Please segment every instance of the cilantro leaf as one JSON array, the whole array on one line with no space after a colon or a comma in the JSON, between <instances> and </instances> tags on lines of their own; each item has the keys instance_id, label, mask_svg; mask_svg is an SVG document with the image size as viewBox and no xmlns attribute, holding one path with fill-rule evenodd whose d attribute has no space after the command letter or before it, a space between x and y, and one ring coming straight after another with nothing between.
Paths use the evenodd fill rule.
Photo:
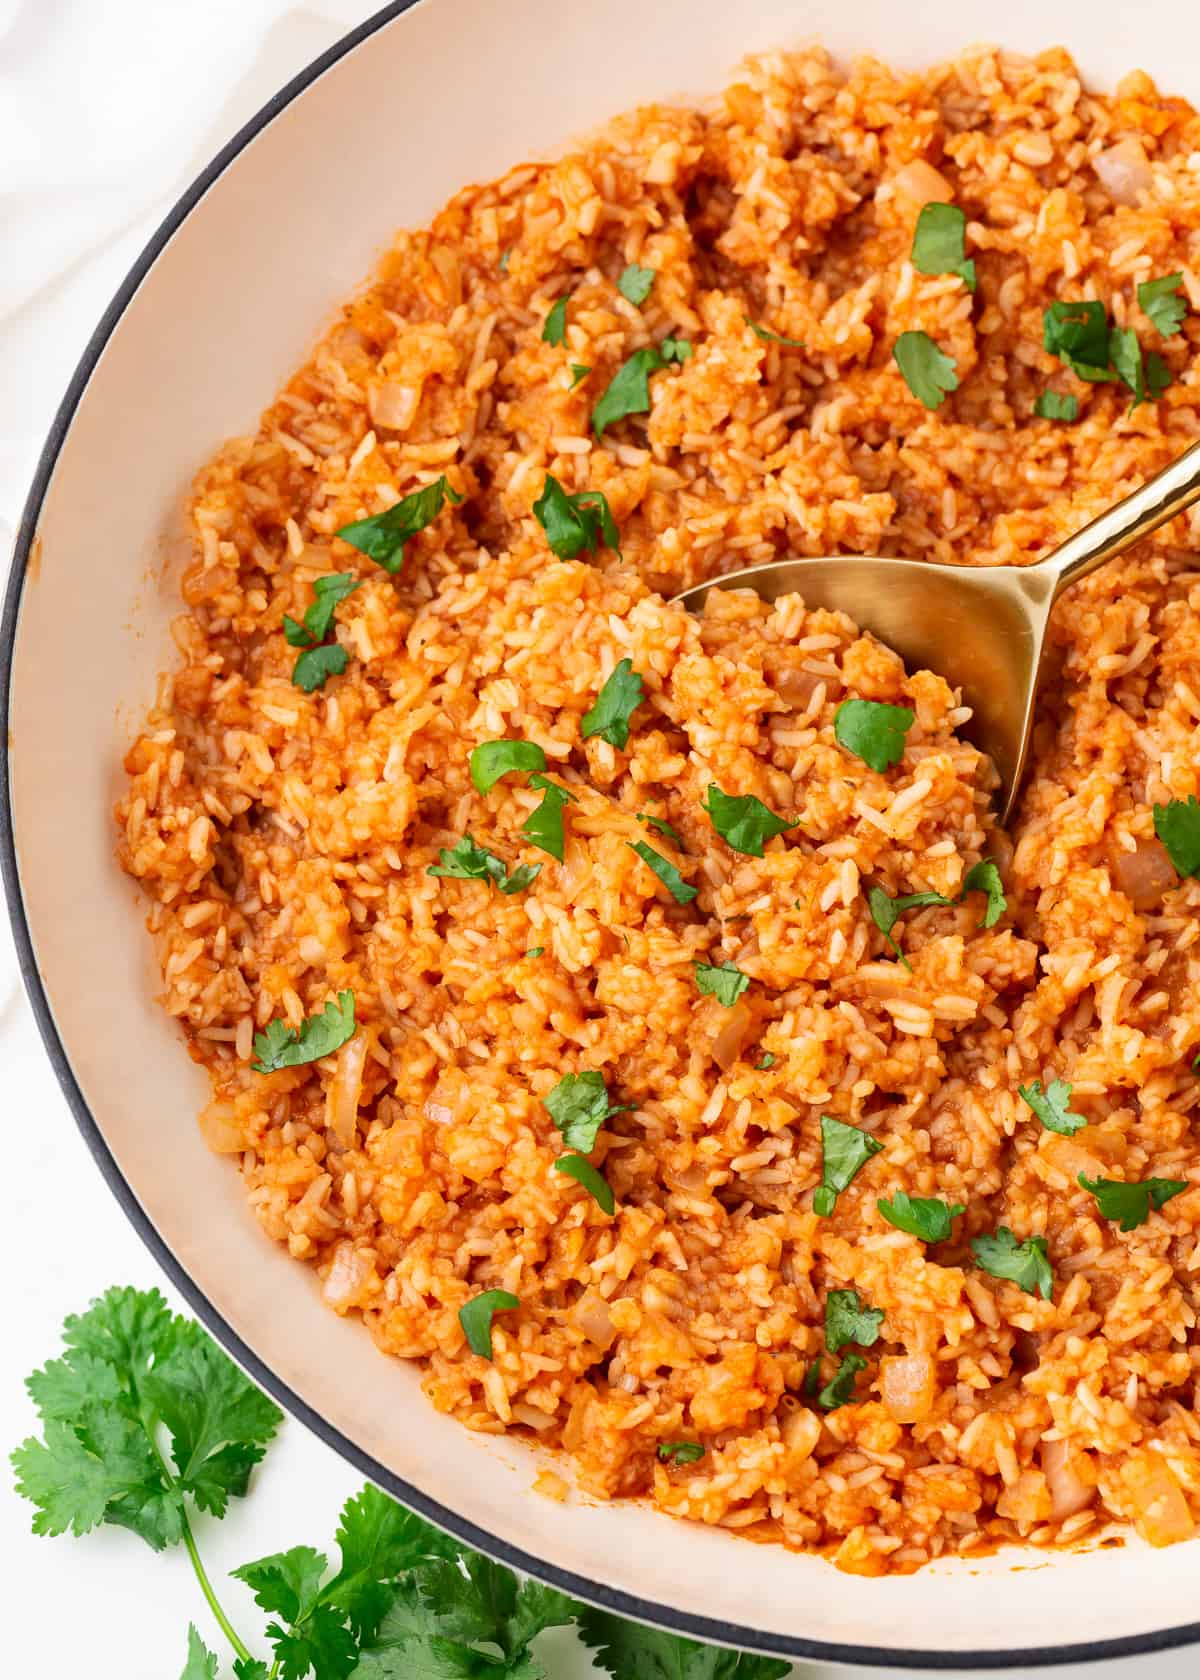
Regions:
<instances>
[{"instance_id":1,"label":"cilantro leaf","mask_svg":"<svg viewBox=\"0 0 1200 1680\"><path fill-rule=\"evenodd\" d=\"M593 1199L605 1213L611 1216L615 1210L615 1199L611 1188L601 1172L581 1154L567 1154L557 1159L553 1164L553 1170L573 1178Z\"/></svg>"},{"instance_id":2,"label":"cilantro leaf","mask_svg":"<svg viewBox=\"0 0 1200 1680\"><path fill-rule=\"evenodd\" d=\"M1087 1125L1085 1116L1071 1112L1068 1107L1073 1087L1065 1080L1055 1079L1044 1092L1040 1079L1018 1087L1018 1095L1048 1130L1070 1137Z\"/></svg>"},{"instance_id":3,"label":"cilantro leaf","mask_svg":"<svg viewBox=\"0 0 1200 1680\"><path fill-rule=\"evenodd\" d=\"M698 889L685 882L678 868L646 843L640 842L625 842L642 860L668 889L677 903L687 904L697 896Z\"/></svg>"},{"instance_id":4,"label":"cilantro leaf","mask_svg":"<svg viewBox=\"0 0 1200 1680\"><path fill-rule=\"evenodd\" d=\"M631 658L621 658L602 686L594 704L583 716L581 722L581 735L584 740L598 736L619 749L625 749L630 731L630 718L643 699L643 680L633 669Z\"/></svg>"},{"instance_id":5,"label":"cilantro leaf","mask_svg":"<svg viewBox=\"0 0 1200 1680\"><path fill-rule=\"evenodd\" d=\"M715 782L708 785L705 801L702 805L716 831L733 850L748 856L763 857L763 842L796 826L796 822L779 817L754 795L739 796L727 795Z\"/></svg>"},{"instance_id":6,"label":"cilantro leaf","mask_svg":"<svg viewBox=\"0 0 1200 1680\"><path fill-rule=\"evenodd\" d=\"M1054 421L1073 422L1078 419L1079 409L1078 399L1072 393L1061 393L1048 389L1039 394L1034 405L1034 412L1036 416Z\"/></svg>"},{"instance_id":7,"label":"cilantro leaf","mask_svg":"<svg viewBox=\"0 0 1200 1680\"><path fill-rule=\"evenodd\" d=\"M492 1320L496 1312L516 1310L520 1304L518 1298L510 1292L498 1289L483 1291L459 1308L458 1317L471 1350L479 1356L491 1361L493 1357Z\"/></svg>"},{"instance_id":8,"label":"cilantro leaf","mask_svg":"<svg viewBox=\"0 0 1200 1680\"><path fill-rule=\"evenodd\" d=\"M595 1661L617 1680L783 1680L790 1672L790 1664L776 1659L705 1645L646 1626L625 1621L607 1612L585 1606L578 1614L578 1630L582 1640L595 1654Z\"/></svg>"},{"instance_id":9,"label":"cilantro leaf","mask_svg":"<svg viewBox=\"0 0 1200 1680\"><path fill-rule=\"evenodd\" d=\"M400 572L407 542L436 519L446 503L459 504L464 499L450 485L445 475L411 493L382 513L341 527L335 534L379 564L392 576Z\"/></svg>"},{"instance_id":10,"label":"cilantro leaf","mask_svg":"<svg viewBox=\"0 0 1200 1680\"><path fill-rule=\"evenodd\" d=\"M639 813L635 816L637 821L651 827L681 849L683 842L680 836L673 826L664 819L650 813Z\"/></svg>"},{"instance_id":11,"label":"cilantro leaf","mask_svg":"<svg viewBox=\"0 0 1200 1680\"><path fill-rule=\"evenodd\" d=\"M850 1352L844 1356L834 1377L818 1391L818 1403L823 1410L830 1411L852 1402L856 1376L867 1367L868 1361L856 1352Z\"/></svg>"},{"instance_id":12,"label":"cilantro leaf","mask_svg":"<svg viewBox=\"0 0 1200 1680\"><path fill-rule=\"evenodd\" d=\"M832 1213L838 1195L845 1190L865 1163L882 1150L883 1145L867 1132L827 1115L821 1115L822 1154L822 1182L814 1193L813 1210L822 1218Z\"/></svg>"},{"instance_id":13,"label":"cilantro leaf","mask_svg":"<svg viewBox=\"0 0 1200 1680\"><path fill-rule=\"evenodd\" d=\"M355 1680L544 1680L544 1670L524 1657L515 1665L433 1634L416 1634L396 1643L382 1646L364 1653L354 1670Z\"/></svg>"},{"instance_id":14,"label":"cilantro leaf","mask_svg":"<svg viewBox=\"0 0 1200 1680\"><path fill-rule=\"evenodd\" d=\"M16 1475L16 1491L38 1507L31 1526L38 1535L83 1534L106 1521L131 1528L157 1551L180 1540L182 1533L182 1501L168 1486L147 1439L137 1425L114 1409L95 1408L90 1418L86 1411L77 1429L64 1421L50 1420L44 1425L43 1440L28 1438L10 1456Z\"/></svg>"},{"instance_id":15,"label":"cilantro leaf","mask_svg":"<svg viewBox=\"0 0 1200 1680\"><path fill-rule=\"evenodd\" d=\"M1078 1183L1094 1195L1101 1215L1107 1219L1119 1222L1119 1230L1127 1232L1146 1222L1152 1208L1159 1210L1171 1199L1189 1188L1189 1182L1155 1177L1139 1182L1125 1182L1102 1178L1091 1179L1080 1173Z\"/></svg>"},{"instance_id":16,"label":"cilantro leaf","mask_svg":"<svg viewBox=\"0 0 1200 1680\"><path fill-rule=\"evenodd\" d=\"M383 1584L425 1558L455 1555L456 1543L412 1512L407 1510L369 1483L343 1505L336 1537L341 1557L339 1572L321 1592L321 1602L345 1615L357 1639L372 1639L391 1598Z\"/></svg>"},{"instance_id":17,"label":"cilantro leaf","mask_svg":"<svg viewBox=\"0 0 1200 1680\"><path fill-rule=\"evenodd\" d=\"M1045 310L1043 318L1043 348L1061 360L1079 377L1090 382L1109 382L1115 377L1109 366L1111 349L1107 309L1103 303L1095 300L1056 300Z\"/></svg>"},{"instance_id":18,"label":"cilantro leaf","mask_svg":"<svg viewBox=\"0 0 1200 1680\"><path fill-rule=\"evenodd\" d=\"M256 1060L251 1064L254 1071L264 1074L317 1061L340 1047L351 1039L356 1031L355 994L351 989L338 993L337 1001L329 1000L320 1013L306 1019L296 1031L281 1020L272 1020L265 1031L254 1036L253 1046Z\"/></svg>"},{"instance_id":19,"label":"cilantro leaf","mask_svg":"<svg viewBox=\"0 0 1200 1680\"><path fill-rule=\"evenodd\" d=\"M900 916L909 909L936 906L950 906L954 900L934 891L927 891L891 898L881 886L870 886L867 896L869 912L875 924L904 967L911 971L911 965L894 939L892 931Z\"/></svg>"},{"instance_id":20,"label":"cilantro leaf","mask_svg":"<svg viewBox=\"0 0 1200 1680\"><path fill-rule=\"evenodd\" d=\"M1029 1294L1040 1293L1044 1300L1051 1301L1054 1279L1047 1252L1047 1242L1042 1236L1032 1236L1020 1243L1010 1229L1001 1224L994 1234L980 1236L971 1240L970 1247L981 1269L993 1276L1014 1282Z\"/></svg>"},{"instance_id":21,"label":"cilantro leaf","mask_svg":"<svg viewBox=\"0 0 1200 1680\"><path fill-rule=\"evenodd\" d=\"M617 282L617 287L622 296L636 306L641 306L648 297L656 278L656 270L631 264L624 269Z\"/></svg>"},{"instance_id":22,"label":"cilantro leaf","mask_svg":"<svg viewBox=\"0 0 1200 1680\"><path fill-rule=\"evenodd\" d=\"M633 353L612 378L593 410L592 423L596 438L601 438L606 428L627 416L650 412L649 378L673 359L686 359L679 352L680 341L665 340L662 346L644 346ZM690 344L686 349L686 355L691 353Z\"/></svg>"},{"instance_id":23,"label":"cilantro leaf","mask_svg":"<svg viewBox=\"0 0 1200 1680\"><path fill-rule=\"evenodd\" d=\"M776 333L745 315L746 323L761 341L777 344L781 346L797 349L805 349L805 343Z\"/></svg>"},{"instance_id":24,"label":"cilantro leaf","mask_svg":"<svg viewBox=\"0 0 1200 1680\"><path fill-rule=\"evenodd\" d=\"M236 1680L274 1680L265 1662L255 1659L248 1659L235 1658L233 1664L233 1672Z\"/></svg>"},{"instance_id":25,"label":"cilantro leaf","mask_svg":"<svg viewBox=\"0 0 1200 1680\"><path fill-rule=\"evenodd\" d=\"M595 554L601 542L616 553L620 553L619 532L611 514L606 496L601 491L589 490L568 494L559 481L547 472L542 493L532 509L546 535L548 544L554 554L563 559L572 559L583 549Z\"/></svg>"},{"instance_id":26,"label":"cilantro leaf","mask_svg":"<svg viewBox=\"0 0 1200 1680\"><path fill-rule=\"evenodd\" d=\"M572 376L568 389L573 392L593 370L587 365L571 363L569 369Z\"/></svg>"},{"instance_id":27,"label":"cilantro leaf","mask_svg":"<svg viewBox=\"0 0 1200 1680\"><path fill-rule=\"evenodd\" d=\"M291 679L294 685L307 694L322 689L330 676L343 674L348 666L349 658L346 650L335 641L301 652L294 665Z\"/></svg>"},{"instance_id":28,"label":"cilantro leaf","mask_svg":"<svg viewBox=\"0 0 1200 1680\"><path fill-rule=\"evenodd\" d=\"M819 1356L812 1361L807 1370L803 1382L803 1392L810 1398L816 1398L821 1387L821 1362Z\"/></svg>"},{"instance_id":29,"label":"cilantro leaf","mask_svg":"<svg viewBox=\"0 0 1200 1680\"><path fill-rule=\"evenodd\" d=\"M509 873L502 859L476 843L468 832L458 840L453 848L439 848L439 863L427 867L427 875L439 877L486 880L495 885L502 894L508 896L527 889L540 872L541 864L519 866Z\"/></svg>"},{"instance_id":30,"label":"cilantro leaf","mask_svg":"<svg viewBox=\"0 0 1200 1680\"><path fill-rule=\"evenodd\" d=\"M230 1496L244 1496L252 1467L261 1459L281 1420L280 1410L244 1375L197 1325L182 1322L173 1348L147 1375L139 1389L167 1429L179 1484L198 1506L218 1518L224 1516Z\"/></svg>"},{"instance_id":31,"label":"cilantro leaf","mask_svg":"<svg viewBox=\"0 0 1200 1680\"><path fill-rule=\"evenodd\" d=\"M515 772L543 771L546 766L546 757L543 749L534 743L521 740L495 740L482 743L471 751L469 762L471 781L480 795L486 795L502 776Z\"/></svg>"},{"instance_id":32,"label":"cilantro leaf","mask_svg":"<svg viewBox=\"0 0 1200 1680\"><path fill-rule=\"evenodd\" d=\"M1134 399L1132 407L1136 409L1147 397L1147 391L1142 351L1133 328L1113 327L1110 333L1110 360L1118 378L1132 392Z\"/></svg>"},{"instance_id":33,"label":"cilantro leaf","mask_svg":"<svg viewBox=\"0 0 1200 1680\"><path fill-rule=\"evenodd\" d=\"M956 390L959 383L953 359L944 353L924 331L907 331L899 336L894 346L893 355L900 372L913 395L928 409L935 410L941 406L947 394Z\"/></svg>"},{"instance_id":34,"label":"cilantro leaf","mask_svg":"<svg viewBox=\"0 0 1200 1680\"><path fill-rule=\"evenodd\" d=\"M217 1680L218 1666L218 1655L207 1650L194 1625L188 1624L188 1649L187 1660L179 1680Z\"/></svg>"},{"instance_id":35,"label":"cilantro leaf","mask_svg":"<svg viewBox=\"0 0 1200 1680\"><path fill-rule=\"evenodd\" d=\"M1188 312L1187 296L1180 295L1183 279L1182 272L1174 272L1158 279L1140 283L1137 288L1138 305L1163 337L1170 337L1178 332Z\"/></svg>"},{"instance_id":36,"label":"cilantro leaf","mask_svg":"<svg viewBox=\"0 0 1200 1680\"><path fill-rule=\"evenodd\" d=\"M531 1641L546 1628L570 1623L579 1608L567 1596L533 1581L519 1582L510 1570L474 1552L461 1548L455 1556L420 1563L401 1583L378 1632L378 1648L355 1673L358 1680L365 1674L407 1676L414 1673L478 1673L535 1678L525 1653ZM379 1665L388 1651L410 1659L415 1649L420 1653L418 1667ZM431 1647L434 1661L462 1666L428 1670L420 1665L430 1660ZM476 1649L482 1644L502 1651L502 1663ZM477 1671L469 1666L474 1659L494 1665Z\"/></svg>"},{"instance_id":37,"label":"cilantro leaf","mask_svg":"<svg viewBox=\"0 0 1200 1680\"><path fill-rule=\"evenodd\" d=\"M659 1442L656 1450L658 1459L679 1466L695 1463L705 1456L705 1447L699 1442L687 1441Z\"/></svg>"},{"instance_id":38,"label":"cilantro leaf","mask_svg":"<svg viewBox=\"0 0 1200 1680\"><path fill-rule=\"evenodd\" d=\"M337 605L361 586L361 581L348 572L318 576L313 583L315 601L305 612L302 625L286 615L283 621L286 641L294 647L311 647L325 640L333 622Z\"/></svg>"},{"instance_id":39,"label":"cilantro leaf","mask_svg":"<svg viewBox=\"0 0 1200 1680\"><path fill-rule=\"evenodd\" d=\"M566 334L566 311L569 298L568 294L557 299L551 307L546 316L541 336L543 341L553 346L560 347L565 344Z\"/></svg>"},{"instance_id":40,"label":"cilantro leaf","mask_svg":"<svg viewBox=\"0 0 1200 1680\"><path fill-rule=\"evenodd\" d=\"M834 718L835 737L840 745L864 761L872 769L880 774L900 761L903 755L906 736L915 719L915 713L908 707L860 699L851 699L840 703Z\"/></svg>"},{"instance_id":41,"label":"cilantro leaf","mask_svg":"<svg viewBox=\"0 0 1200 1680\"><path fill-rule=\"evenodd\" d=\"M296 1624L308 1616L319 1601L321 1583L328 1569L327 1556L311 1547L300 1545L281 1553L268 1555L233 1569L231 1575L249 1587L257 1604L266 1612L282 1616L287 1623Z\"/></svg>"},{"instance_id":42,"label":"cilantro leaf","mask_svg":"<svg viewBox=\"0 0 1200 1680\"><path fill-rule=\"evenodd\" d=\"M880 1198L877 1202L878 1210L891 1225L930 1244L946 1241L951 1236L953 1219L966 1211L963 1204L949 1204L938 1198L925 1198L913 1197L899 1189L891 1199Z\"/></svg>"},{"instance_id":43,"label":"cilantro leaf","mask_svg":"<svg viewBox=\"0 0 1200 1680\"><path fill-rule=\"evenodd\" d=\"M543 792L542 801L521 825L521 831L532 843L562 863L564 857L565 841L563 812L567 804L575 803L575 796L539 772L530 777L529 786ZM501 887L502 891L513 891L512 887Z\"/></svg>"},{"instance_id":44,"label":"cilantro leaf","mask_svg":"<svg viewBox=\"0 0 1200 1680\"><path fill-rule=\"evenodd\" d=\"M751 979L732 963L726 962L717 966L694 961L697 988L702 994L714 996L725 1008L730 1008L749 987Z\"/></svg>"},{"instance_id":45,"label":"cilantro leaf","mask_svg":"<svg viewBox=\"0 0 1200 1680\"><path fill-rule=\"evenodd\" d=\"M694 347L690 341L672 337L668 337L659 342L658 349L664 364L674 362L680 364L684 363L692 356Z\"/></svg>"},{"instance_id":46,"label":"cilantro leaf","mask_svg":"<svg viewBox=\"0 0 1200 1680\"><path fill-rule=\"evenodd\" d=\"M1165 360L1156 352L1149 352L1145 358L1145 378L1146 388L1150 398L1156 401L1172 382L1171 372Z\"/></svg>"},{"instance_id":47,"label":"cilantro leaf","mask_svg":"<svg viewBox=\"0 0 1200 1680\"><path fill-rule=\"evenodd\" d=\"M612 1105L603 1074L594 1070L564 1075L542 1101L569 1148L585 1155L592 1153L600 1127L610 1115L620 1112L629 1105Z\"/></svg>"},{"instance_id":48,"label":"cilantro leaf","mask_svg":"<svg viewBox=\"0 0 1200 1680\"><path fill-rule=\"evenodd\" d=\"M1183 878L1200 874L1200 804L1193 794L1185 800L1171 799L1166 806L1155 805L1152 810L1155 834L1165 847L1171 862L1178 875Z\"/></svg>"},{"instance_id":49,"label":"cilantro leaf","mask_svg":"<svg viewBox=\"0 0 1200 1680\"><path fill-rule=\"evenodd\" d=\"M770 1069L774 1065L776 1058L774 1054L770 1052L765 1052L756 1066L756 1070L763 1071Z\"/></svg>"},{"instance_id":50,"label":"cilantro leaf","mask_svg":"<svg viewBox=\"0 0 1200 1680\"><path fill-rule=\"evenodd\" d=\"M825 1308L825 1339L828 1352L833 1354L846 1344L853 1343L863 1347L871 1347L878 1339L885 1315L883 1310L864 1307L855 1290L841 1289L828 1292Z\"/></svg>"},{"instance_id":51,"label":"cilantro leaf","mask_svg":"<svg viewBox=\"0 0 1200 1680\"><path fill-rule=\"evenodd\" d=\"M507 273L512 252L512 248L508 247L502 252L498 260L498 266L501 271Z\"/></svg>"},{"instance_id":52,"label":"cilantro leaf","mask_svg":"<svg viewBox=\"0 0 1200 1680\"><path fill-rule=\"evenodd\" d=\"M975 292L977 282L975 262L965 256L966 215L959 207L949 203L931 202L923 206L917 219L911 251L913 267L925 275L955 274L962 279L968 291Z\"/></svg>"},{"instance_id":53,"label":"cilantro leaf","mask_svg":"<svg viewBox=\"0 0 1200 1680\"><path fill-rule=\"evenodd\" d=\"M965 876L960 901L972 892L980 892L986 895L987 902L980 925L986 929L993 928L1007 909L1007 902L999 869L992 859L984 858L971 867Z\"/></svg>"}]
</instances>

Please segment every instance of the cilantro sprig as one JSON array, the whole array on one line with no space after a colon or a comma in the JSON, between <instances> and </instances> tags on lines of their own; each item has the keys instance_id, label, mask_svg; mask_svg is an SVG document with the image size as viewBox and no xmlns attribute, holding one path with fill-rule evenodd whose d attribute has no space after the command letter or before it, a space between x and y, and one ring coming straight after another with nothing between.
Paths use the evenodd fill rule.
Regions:
<instances>
[{"instance_id":1,"label":"cilantro sprig","mask_svg":"<svg viewBox=\"0 0 1200 1680\"><path fill-rule=\"evenodd\" d=\"M883 1145L868 1133L828 1115L822 1115L820 1120L822 1144L822 1182L814 1192L813 1211L824 1218L832 1213L839 1194L847 1188L858 1172L871 1158L882 1150Z\"/></svg>"},{"instance_id":2,"label":"cilantro sprig","mask_svg":"<svg viewBox=\"0 0 1200 1680\"><path fill-rule=\"evenodd\" d=\"M893 929L899 919L907 910L934 906L947 907L961 904L971 892L985 893L987 902L979 925L984 928L992 928L1007 908L1007 902L998 868L992 860L984 858L971 867L966 874L960 894L955 898L933 891L925 891L893 898L877 885L869 888L867 895L868 906L872 919L904 967L911 970L911 966L893 936Z\"/></svg>"},{"instance_id":3,"label":"cilantro sprig","mask_svg":"<svg viewBox=\"0 0 1200 1680\"><path fill-rule=\"evenodd\" d=\"M1008 1227L1000 1225L994 1233L973 1238L970 1247L980 1268L994 1277L1014 1282L1029 1294L1039 1293L1044 1300L1051 1301L1054 1281L1045 1238L1034 1235L1020 1242Z\"/></svg>"},{"instance_id":4,"label":"cilantro sprig","mask_svg":"<svg viewBox=\"0 0 1200 1680\"><path fill-rule=\"evenodd\" d=\"M440 848L438 862L428 867L426 873L431 876L459 879L480 879L495 885L502 894L509 896L527 890L542 869L540 864L518 866L510 872L503 859L477 843L467 832L451 847Z\"/></svg>"},{"instance_id":5,"label":"cilantro sprig","mask_svg":"<svg viewBox=\"0 0 1200 1680\"><path fill-rule=\"evenodd\" d=\"M1018 1095L1047 1130L1067 1136L1072 1136L1087 1125L1086 1117L1070 1111L1069 1106L1072 1090L1071 1084L1061 1079L1054 1079L1044 1091L1041 1080L1034 1080L1028 1085L1018 1086Z\"/></svg>"},{"instance_id":6,"label":"cilantro sprig","mask_svg":"<svg viewBox=\"0 0 1200 1680\"><path fill-rule=\"evenodd\" d=\"M928 409L935 410L941 406L947 395L956 390L959 383L954 360L943 352L924 331L906 331L899 336L893 350L894 359L910 391Z\"/></svg>"},{"instance_id":7,"label":"cilantro sprig","mask_svg":"<svg viewBox=\"0 0 1200 1680\"><path fill-rule=\"evenodd\" d=\"M304 692L312 692L322 688L330 675L342 674L348 666L348 654L338 643L326 641L332 627L337 606L361 585L351 572L319 576L313 583L315 600L305 612L302 623L285 614L282 621L285 638L289 645L302 650L293 667L292 682Z\"/></svg>"},{"instance_id":8,"label":"cilantro sprig","mask_svg":"<svg viewBox=\"0 0 1200 1680\"><path fill-rule=\"evenodd\" d=\"M314 1062L338 1049L352 1038L356 1029L355 994L351 989L339 993L336 1001L328 1001L321 1012L304 1020L298 1029L293 1029L280 1019L272 1020L263 1032L254 1035L253 1046L255 1058L251 1065L254 1071L265 1074Z\"/></svg>"},{"instance_id":9,"label":"cilantro sprig","mask_svg":"<svg viewBox=\"0 0 1200 1680\"><path fill-rule=\"evenodd\" d=\"M1178 271L1157 279L1140 283L1137 288L1138 305L1163 337L1170 337L1178 333L1188 312L1187 296L1180 295L1183 284L1183 274Z\"/></svg>"},{"instance_id":10,"label":"cilantro sprig","mask_svg":"<svg viewBox=\"0 0 1200 1680\"><path fill-rule=\"evenodd\" d=\"M702 808L706 811L715 830L733 850L749 856L763 857L763 842L796 827L795 821L780 817L754 795L735 796L727 794L715 783L709 783Z\"/></svg>"},{"instance_id":11,"label":"cilantro sprig","mask_svg":"<svg viewBox=\"0 0 1200 1680\"><path fill-rule=\"evenodd\" d=\"M871 1347L878 1339L885 1316L884 1310L865 1307L853 1289L829 1290L825 1308L825 1342L829 1354L837 1353L845 1344L853 1343L863 1347Z\"/></svg>"},{"instance_id":12,"label":"cilantro sprig","mask_svg":"<svg viewBox=\"0 0 1200 1680\"><path fill-rule=\"evenodd\" d=\"M382 513L341 527L335 534L379 564L392 576L402 568L406 543L436 520L446 503L460 504L464 498L452 488L444 474L429 484L411 493Z\"/></svg>"},{"instance_id":13,"label":"cilantro sprig","mask_svg":"<svg viewBox=\"0 0 1200 1680\"><path fill-rule=\"evenodd\" d=\"M650 412L649 378L656 372L664 368L671 362L682 363L692 354L692 345L686 340L667 338L657 345L648 345L634 351L612 378L593 410L592 423L596 438L601 438L608 427L627 416Z\"/></svg>"},{"instance_id":14,"label":"cilantro sprig","mask_svg":"<svg viewBox=\"0 0 1200 1680\"><path fill-rule=\"evenodd\" d=\"M724 1650L666 1633L658 1629L626 1622L608 1612L588 1607L580 1611L576 1620L581 1639L593 1651L596 1662L616 1680L783 1680L792 1671L789 1663L774 1658Z\"/></svg>"},{"instance_id":15,"label":"cilantro sprig","mask_svg":"<svg viewBox=\"0 0 1200 1680\"><path fill-rule=\"evenodd\" d=\"M611 1103L604 1075L595 1069L564 1075L542 1101L569 1148L585 1156L594 1150L599 1129L611 1115L627 1109L630 1105Z\"/></svg>"},{"instance_id":16,"label":"cilantro sprig","mask_svg":"<svg viewBox=\"0 0 1200 1680\"><path fill-rule=\"evenodd\" d=\"M626 748L630 731L630 718L643 701L643 679L633 668L632 660L627 657L619 661L602 686L594 704L583 716L581 722L581 735L584 740L599 737L619 749Z\"/></svg>"}]
</instances>

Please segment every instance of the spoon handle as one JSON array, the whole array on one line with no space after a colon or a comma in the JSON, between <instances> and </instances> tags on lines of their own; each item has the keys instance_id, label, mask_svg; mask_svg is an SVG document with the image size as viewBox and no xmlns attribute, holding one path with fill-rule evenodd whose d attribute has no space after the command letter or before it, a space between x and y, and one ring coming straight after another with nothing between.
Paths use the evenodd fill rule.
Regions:
<instances>
[{"instance_id":1,"label":"spoon handle","mask_svg":"<svg viewBox=\"0 0 1200 1680\"><path fill-rule=\"evenodd\" d=\"M1200 499L1200 443L1195 443L1145 484L1092 521L1043 560L1039 566L1055 576L1055 595L1119 554Z\"/></svg>"}]
</instances>

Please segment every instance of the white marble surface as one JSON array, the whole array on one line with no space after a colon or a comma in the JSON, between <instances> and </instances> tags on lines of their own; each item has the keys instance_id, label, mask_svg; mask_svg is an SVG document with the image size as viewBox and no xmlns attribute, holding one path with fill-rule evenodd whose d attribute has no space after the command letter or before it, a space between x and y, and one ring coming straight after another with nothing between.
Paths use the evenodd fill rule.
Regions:
<instances>
[{"instance_id":1,"label":"white marble surface","mask_svg":"<svg viewBox=\"0 0 1200 1680\"><path fill-rule=\"evenodd\" d=\"M88 334L121 277L176 195L226 138L289 76L375 8L362 0L72 0L0 0L0 405L0 556L6 555L42 437ZM22 996L6 931L0 928L0 1044L6 1129L21 1136L22 1170L10 1178L5 1248L13 1273L0 1348L0 1446L16 1445L34 1423L20 1378L55 1351L60 1320L112 1282L166 1285L97 1174L56 1085ZM214 1650L221 1642L181 1552L153 1556L137 1538L110 1528L77 1541L36 1539L29 1531L29 1508L12 1495L5 1475L0 1500L0 1554L5 1562L4 1673L167 1680L182 1668L187 1622L194 1620ZM289 1420L248 1498L222 1523L201 1523L199 1541L215 1581L237 1563L298 1542L331 1545L337 1509L359 1480L338 1456ZM1195 1656L1181 1653L1104 1665L1107 1680L1180 1680L1195 1669ZM554 1680L580 1680L590 1666L570 1637L558 1636L543 1652ZM257 1633L263 1620L236 1582L219 1588L235 1623ZM806 1680L833 1676L831 1668L796 1670ZM1088 1670L1055 1670L1067 1680Z\"/></svg>"}]
</instances>

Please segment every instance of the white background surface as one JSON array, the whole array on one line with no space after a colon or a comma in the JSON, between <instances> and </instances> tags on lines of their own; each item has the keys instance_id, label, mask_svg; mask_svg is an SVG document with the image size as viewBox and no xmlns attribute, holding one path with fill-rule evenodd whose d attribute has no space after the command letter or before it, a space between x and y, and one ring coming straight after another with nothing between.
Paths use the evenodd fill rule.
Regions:
<instances>
[{"instance_id":1,"label":"white background surface","mask_svg":"<svg viewBox=\"0 0 1200 1680\"><path fill-rule=\"evenodd\" d=\"M0 513L0 562L7 553L42 438L85 342L118 282L177 195L226 139L288 78L374 8L362 0L87 0L0 0ZM112 1282L167 1286L97 1175L45 1059L26 1002L17 989L8 934L0 929L0 1061L4 1078L3 1124L21 1145L22 1171L7 1178L11 1210L4 1234L9 1276L0 1353L0 1445L6 1453L34 1424L21 1377L56 1352L60 1321ZM181 1551L154 1556L138 1538L110 1528L77 1541L35 1539L29 1532L30 1508L12 1496L7 1472L0 1484L0 1551L6 1582L4 1673L169 1680L182 1669L187 1622L194 1619L208 1645L226 1654ZM222 1524L200 1521L197 1536L218 1591L239 1630L261 1651L261 1617L242 1588L222 1577L236 1563L301 1542L331 1548L337 1510L359 1479L331 1450L289 1420L258 1476L254 1492ZM1105 1680L1180 1680L1195 1669L1195 1656L1185 1652L1103 1665ZM542 1650L553 1680L578 1680L590 1667L569 1637L553 1636ZM808 1667L803 1680L825 1680L834 1670ZM1054 1670L1067 1680L1100 1667Z\"/></svg>"}]
</instances>

